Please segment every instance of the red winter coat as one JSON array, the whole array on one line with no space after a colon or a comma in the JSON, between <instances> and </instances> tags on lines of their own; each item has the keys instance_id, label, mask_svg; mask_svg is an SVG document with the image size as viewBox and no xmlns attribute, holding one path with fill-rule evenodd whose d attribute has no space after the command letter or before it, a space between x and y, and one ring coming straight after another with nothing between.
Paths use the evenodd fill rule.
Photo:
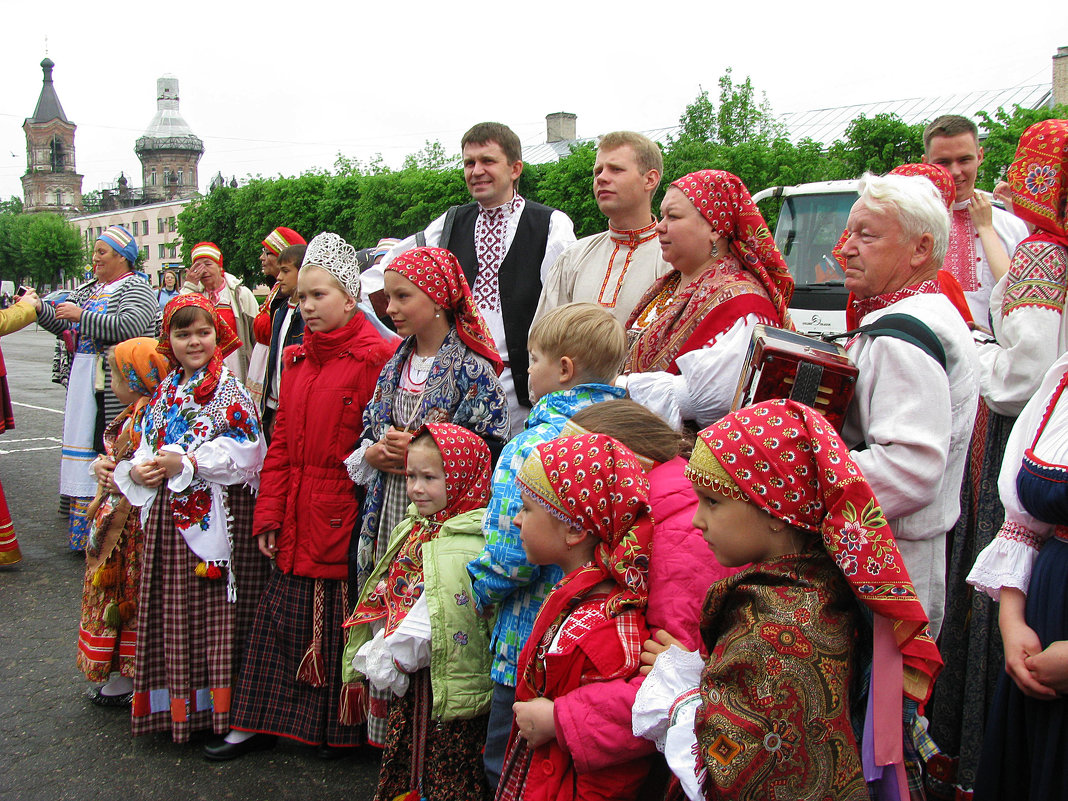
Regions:
<instances>
[{"instance_id":1,"label":"red winter coat","mask_svg":"<svg viewBox=\"0 0 1068 801\"><path fill-rule=\"evenodd\" d=\"M384 341L360 311L347 325L324 334L305 330L304 343L284 350L279 405L273 435L264 463L254 517L253 534L278 530L276 565L281 571L311 578L347 580L349 546L361 504L343 461L354 450L361 431L363 410L373 393L381 370L395 348Z\"/></svg>"}]
</instances>

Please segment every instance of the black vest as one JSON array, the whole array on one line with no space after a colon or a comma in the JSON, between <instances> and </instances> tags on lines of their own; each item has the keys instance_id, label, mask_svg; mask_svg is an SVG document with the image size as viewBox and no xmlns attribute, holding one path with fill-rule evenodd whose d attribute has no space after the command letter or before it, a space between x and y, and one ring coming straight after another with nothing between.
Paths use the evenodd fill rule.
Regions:
<instances>
[{"instance_id":1,"label":"black vest","mask_svg":"<svg viewBox=\"0 0 1068 801\"><path fill-rule=\"evenodd\" d=\"M509 352L501 357L510 363L518 402L529 408L527 335L537 308L542 288L540 272L546 249L552 208L526 200L514 238L498 272L502 314ZM473 288L479 267L475 249L474 232L479 206L474 202L457 207L449 242L443 244L459 259L469 285Z\"/></svg>"}]
</instances>

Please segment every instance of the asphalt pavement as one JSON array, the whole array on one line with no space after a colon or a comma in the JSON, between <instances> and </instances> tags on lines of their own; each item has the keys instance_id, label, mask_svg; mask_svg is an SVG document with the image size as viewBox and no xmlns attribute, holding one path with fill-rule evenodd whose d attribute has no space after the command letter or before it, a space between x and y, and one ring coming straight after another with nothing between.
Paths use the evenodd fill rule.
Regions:
<instances>
[{"instance_id":1,"label":"asphalt pavement","mask_svg":"<svg viewBox=\"0 0 1068 801\"><path fill-rule=\"evenodd\" d=\"M0 436L0 474L24 559L19 565L0 570L0 798L4 801L152 801L285 799L373 799L380 757L374 748L359 749L353 757L322 762L311 748L284 740L272 751L251 754L229 763L208 763L200 752L201 739L178 745L162 734L131 738L128 710L96 708L84 697L89 686L75 664L81 586L84 575L84 558L68 550L65 518L58 513L58 473L65 390L50 380L54 337L33 325L1 339L17 428Z\"/></svg>"}]
</instances>

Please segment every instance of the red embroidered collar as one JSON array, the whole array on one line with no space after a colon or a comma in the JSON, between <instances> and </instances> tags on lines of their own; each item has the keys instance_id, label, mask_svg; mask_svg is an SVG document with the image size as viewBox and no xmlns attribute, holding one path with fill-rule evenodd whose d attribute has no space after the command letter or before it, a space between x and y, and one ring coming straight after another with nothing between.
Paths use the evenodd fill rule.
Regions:
<instances>
[{"instance_id":1,"label":"red embroidered collar","mask_svg":"<svg viewBox=\"0 0 1068 801\"><path fill-rule=\"evenodd\" d=\"M852 299L850 318L858 324L870 313L890 306L906 298L922 294L937 294L941 291L937 281L930 279L914 285L891 292L864 299Z\"/></svg>"}]
</instances>

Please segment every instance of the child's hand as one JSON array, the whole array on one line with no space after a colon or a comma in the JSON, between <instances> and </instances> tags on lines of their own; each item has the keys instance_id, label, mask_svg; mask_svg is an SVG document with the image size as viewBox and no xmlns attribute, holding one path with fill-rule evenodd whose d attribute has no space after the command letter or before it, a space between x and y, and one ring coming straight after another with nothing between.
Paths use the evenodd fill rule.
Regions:
<instances>
[{"instance_id":1,"label":"child's hand","mask_svg":"<svg viewBox=\"0 0 1068 801\"><path fill-rule=\"evenodd\" d=\"M183 455L169 451L162 451L156 454L155 461L158 467L164 471L165 478L170 478L182 472L182 463Z\"/></svg>"},{"instance_id":2,"label":"child's hand","mask_svg":"<svg viewBox=\"0 0 1068 801\"><path fill-rule=\"evenodd\" d=\"M643 648L640 658L642 665L639 670L642 675L648 675L651 671L657 657L673 644L683 650L688 650L683 643L661 628L656 631L653 638L646 640L643 644Z\"/></svg>"},{"instance_id":3,"label":"child's hand","mask_svg":"<svg viewBox=\"0 0 1068 801\"><path fill-rule=\"evenodd\" d=\"M149 460L132 468L130 473L131 477L135 483L151 488L159 487L166 478L164 471L157 464L155 460Z\"/></svg>"},{"instance_id":4,"label":"child's hand","mask_svg":"<svg viewBox=\"0 0 1068 801\"><path fill-rule=\"evenodd\" d=\"M270 559L275 559L277 552L276 541L278 530L271 530L257 536L257 541L258 547L261 553Z\"/></svg>"},{"instance_id":5,"label":"child's hand","mask_svg":"<svg viewBox=\"0 0 1068 801\"><path fill-rule=\"evenodd\" d=\"M554 702L546 698L537 698L529 701L517 702L512 705L518 732L534 749L555 738Z\"/></svg>"},{"instance_id":6,"label":"child's hand","mask_svg":"<svg viewBox=\"0 0 1068 801\"><path fill-rule=\"evenodd\" d=\"M99 483L107 492L116 492L117 488L114 482L113 477L115 466L115 461L110 457L104 456L100 456L93 462L92 467L94 475Z\"/></svg>"},{"instance_id":7,"label":"child's hand","mask_svg":"<svg viewBox=\"0 0 1068 801\"><path fill-rule=\"evenodd\" d=\"M1068 640L1060 640L1052 643L1046 648L1033 656L1027 657L1024 661L1026 667L1036 681L1062 695L1068 694Z\"/></svg>"}]
</instances>

